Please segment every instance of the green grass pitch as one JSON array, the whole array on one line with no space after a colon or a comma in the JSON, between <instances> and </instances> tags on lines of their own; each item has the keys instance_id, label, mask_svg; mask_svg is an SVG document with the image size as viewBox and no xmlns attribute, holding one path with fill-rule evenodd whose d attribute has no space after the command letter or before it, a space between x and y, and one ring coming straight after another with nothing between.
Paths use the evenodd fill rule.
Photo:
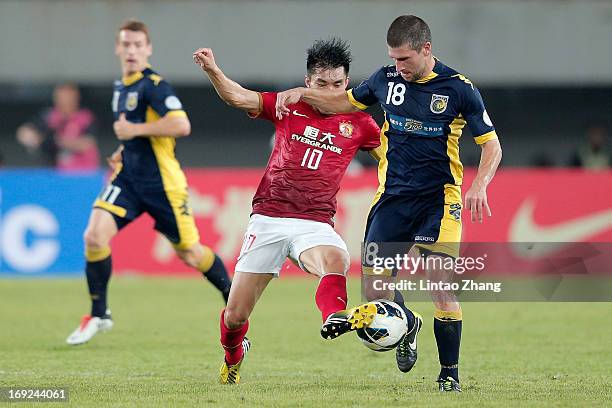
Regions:
<instances>
[{"instance_id":1,"label":"green grass pitch","mask_svg":"<svg viewBox=\"0 0 612 408\"><path fill-rule=\"evenodd\" d=\"M612 406L612 323L612 303L464 303L464 327L461 358L462 394L439 394L434 380L438 370L437 355L432 329L432 305L425 302L411 305L425 317L425 323L419 339L419 359L411 374L401 374L395 366L394 352L375 353L362 346L355 335L349 334L332 341L323 340L319 335L320 315L314 304L315 278L286 278L273 281L253 314L249 334L254 345L242 368L242 383L237 386L218 385L218 370L223 355L219 343L218 319L222 304L221 297L206 282L196 279L116 277L110 283L110 303L116 324L112 331L96 336L89 344L73 347L64 344L65 337L76 327L79 317L88 311L85 281L78 280L0 280L0 386L68 386L71 402L57 406L97 407L206 406L339 406L343 407L444 406ZM352 279L349 283L350 304L358 303L359 282Z\"/></svg>"}]
</instances>

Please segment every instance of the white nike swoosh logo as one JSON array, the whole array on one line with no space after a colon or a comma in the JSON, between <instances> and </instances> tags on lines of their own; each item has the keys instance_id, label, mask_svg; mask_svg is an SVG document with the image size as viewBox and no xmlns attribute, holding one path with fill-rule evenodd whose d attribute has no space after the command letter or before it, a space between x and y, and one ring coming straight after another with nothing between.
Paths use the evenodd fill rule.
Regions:
<instances>
[{"instance_id":1,"label":"white nike swoosh logo","mask_svg":"<svg viewBox=\"0 0 612 408\"><path fill-rule=\"evenodd\" d=\"M298 112L296 111L298 110L294 110L292 113L297 116L305 117L308 118L308 116L303 114L301 114Z\"/></svg>"},{"instance_id":2,"label":"white nike swoosh logo","mask_svg":"<svg viewBox=\"0 0 612 408\"><path fill-rule=\"evenodd\" d=\"M417 337L415 334L415 337L413 341L408 343L408 345L412 351L416 350L417 346L417 342L416 341ZM415 326L414 324L413 330L416 330L418 334L418 332L420 324L419 320L415 321ZM411 329L411 331L409 333L413 331Z\"/></svg>"},{"instance_id":3,"label":"white nike swoosh logo","mask_svg":"<svg viewBox=\"0 0 612 408\"><path fill-rule=\"evenodd\" d=\"M339 299L346 307L346 303L347 304L345 300L340 297L337 297L338 301Z\"/></svg>"},{"instance_id":4,"label":"white nike swoosh logo","mask_svg":"<svg viewBox=\"0 0 612 408\"><path fill-rule=\"evenodd\" d=\"M556 245L549 244L543 245L534 245L527 248L519 248L520 255L529 258L540 257L555 252L566 243L586 241L585 240L612 227L612 209L599 212L552 225L542 226L537 225L533 218L535 206L535 199L529 198L522 203L510 224L509 235L510 242L517 243L560 243Z\"/></svg>"},{"instance_id":5,"label":"white nike swoosh logo","mask_svg":"<svg viewBox=\"0 0 612 408\"><path fill-rule=\"evenodd\" d=\"M413 325L411 330L407 333L406 332L406 336L413 332L414 331L416 331L416 333L413 340L407 344L410 349L414 351L416 350L416 340L418 332L419 334L419 327L421 326L421 322L417 319L414 323L414 327Z\"/></svg>"}]
</instances>

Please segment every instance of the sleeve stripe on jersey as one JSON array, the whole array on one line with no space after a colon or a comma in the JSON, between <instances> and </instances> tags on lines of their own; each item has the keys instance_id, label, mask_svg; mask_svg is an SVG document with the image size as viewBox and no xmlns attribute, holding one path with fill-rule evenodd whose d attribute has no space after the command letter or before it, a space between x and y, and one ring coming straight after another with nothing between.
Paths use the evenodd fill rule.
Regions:
<instances>
[{"instance_id":1,"label":"sleeve stripe on jersey","mask_svg":"<svg viewBox=\"0 0 612 408\"><path fill-rule=\"evenodd\" d=\"M256 118L262 113L263 109L263 97L261 93L262 92L257 92L258 97L259 101L259 106L257 111L247 112L247 115L251 118Z\"/></svg>"},{"instance_id":2,"label":"sleeve stripe on jersey","mask_svg":"<svg viewBox=\"0 0 612 408\"><path fill-rule=\"evenodd\" d=\"M183 110L170 110L172 111L168 111L164 117L173 117L186 118L187 116L186 112Z\"/></svg>"},{"instance_id":3,"label":"sleeve stripe on jersey","mask_svg":"<svg viewBox=\"0 0 612 408\"><path fill-rule=\"evenodd\" d=\"M353 95L352 89L351 89L347 91L347 95L350 103L354 106L361 110L363 110L367 109L367 105L364 104L356 100Z\"/></svg>"},{"instance_id":4,"label":"sleeve stripe on jersey","mask_svg":"<svg viewBox=\"0 0 612 408\"><path fill-rule=\"evenodd\" d=\"M494 130L479 136L475 137L474 138L475 142L479 145L484 143L488 141L498 139L498 137L495 131Z\"/></svg>"}]
</instances>

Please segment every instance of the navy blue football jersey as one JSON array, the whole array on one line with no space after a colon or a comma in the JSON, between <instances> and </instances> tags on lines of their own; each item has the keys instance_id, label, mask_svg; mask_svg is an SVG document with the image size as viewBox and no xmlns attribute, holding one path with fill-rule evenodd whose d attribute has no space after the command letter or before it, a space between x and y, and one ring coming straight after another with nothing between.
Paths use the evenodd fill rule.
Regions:
<instances>
[{"instance_id":1,"label":"navy blue football jersey","mask_svg":"<svg viewBox=\"0 0 612 408\"><path fill-rule=\"evenodd\" d=\"M175 137L161 135L152 135L144 137L140 136L123 142L122 164L121 175L134 181L141 188L149 190L181 190L187 187L186 179L175 156ZM187 117L181 103L171 86L165 80L149 67L115 83L112 104L114 118L118 120L120 113L125 113L127 120L134 123L142 123L155 121L162 117L168 116Z\"/></svg>"},{"instance_id":2,"label":"navy blue football jersey","mask_svg":"<svg viewBox=\"0 0 612 408\"><path fill-rule=\"evenodd\" d=\"M430 193L448 184L460 186L463 178L463 168L459 156L459 139L467 123L478 145L497 138L493 124L486 111L481 95L469 79L436 60L433 73L415 82L408 82L401 77L394 66L384 66L356 87L348 91L348 97L352 104L360 109L379 103L384 111L385 122L381 130L381 159L379 163L379 186L377 198L383 193L417 195Z\"/></svg>"}]
</instances>

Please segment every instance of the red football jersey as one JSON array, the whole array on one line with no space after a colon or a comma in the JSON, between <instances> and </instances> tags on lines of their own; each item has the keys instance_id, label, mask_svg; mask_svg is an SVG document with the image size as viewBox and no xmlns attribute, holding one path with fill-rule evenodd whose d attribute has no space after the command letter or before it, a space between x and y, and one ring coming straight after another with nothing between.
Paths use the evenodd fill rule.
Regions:
<instances>
[{"instance_id":1,"label":"red football jersey","mask_svg":"<svg viewBox=\"0 0 612 408\"><path fill-rule=\"evenodd\" d=\"M276 92L265 92L260 94L261 102L261 111L256 117L269 120L275 124L276 134L274 146L264 174L253 200L253 213L274 217L282 217L306 219L333 224L333 217L336 211L336 196L343 176L350 162L359 149L370 150L380 146L380 129L371 116L363 112L329 115L323 115L306 103L302 102L289 106L291 113L279 121L275 114Z\"/></svg>"}]
</instances>

